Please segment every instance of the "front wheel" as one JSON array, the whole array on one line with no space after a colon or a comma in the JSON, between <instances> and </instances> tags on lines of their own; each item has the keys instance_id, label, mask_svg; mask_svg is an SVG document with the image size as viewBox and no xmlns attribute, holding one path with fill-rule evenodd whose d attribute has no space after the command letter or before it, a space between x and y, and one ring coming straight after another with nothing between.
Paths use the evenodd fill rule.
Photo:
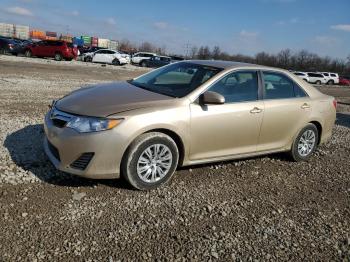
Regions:
<instances>
[{"instance_id":1,"label":"front wheel","mask_svg":"<svg viewBox=\"0 0 350 262\"><path fill-rule=\"evenodd\" d=\"M316 83L317 85L321 85L321 81L319 80L317 80Z\"/></svg>"},{"instance_id":2,"label":"front wheel","mask_svg":"<svg viewBox=\"0 0 350 262\"><path fill-rule=\"evenodd\" d=\"M151 132L139 136L130 146L123 158L121 172L122 170L122 176L135 188L139 190L149 190L154 189L170 181L176 169L178 163L179 155L178 149L176 144L172 138L162 133L156 132Z\"/></svg>"},{"instance_id":3,"label":"front wheel","mask_svg":"<svg viewBox=\"0 0 350 262\"><path fill-rule=\"evenodd\" d=\"M56 61L61 61L63 58L61 54L60 53L56 53L54 58L55 58Z\"/></svg>"},{"instance_id":4,"label":"front wheel","mask_svg":"<svg viewBox=\"0 0 350 262\"><path fill-rule=\"evenodd\" d=\"M295 161L305 161L309 159L314 151L318 148L317 147L319 139L319 135L318 130L314 124L309 123L309 124L302 129L294 141L291 149L290 154Z\"/></svg>"},{"instance_id":5,"label":"front wheel","mask_svg":"<svg viewBox=\"0 0 350 262\"><path fill-rule=\"evenodd\" d=\"M147 67L147 65L146 61L142 61L144 62L141 62L141 67Z\"/></svg>"}]
</instances>

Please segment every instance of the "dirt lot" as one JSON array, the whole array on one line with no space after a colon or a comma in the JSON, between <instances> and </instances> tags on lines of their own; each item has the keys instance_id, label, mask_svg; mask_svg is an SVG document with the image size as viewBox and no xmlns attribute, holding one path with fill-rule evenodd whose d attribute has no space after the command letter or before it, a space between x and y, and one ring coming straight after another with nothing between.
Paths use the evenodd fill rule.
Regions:
<instances>
[{"instance_id":1,"label":"dirt lot","mask_svg":"<svg viewBox=\"0 0 350 262\"><path fill-rule=\"evenodd\" d=\"M170 186L149 192L138 192L129 189L123 181L93 181L76 178L55 170L43 153L42 144L43 133L42 124L43 117L52 99L59 97L81 86L100 82L127 79L142 73L142 69L130 66L119 67L95 65L76 62L61 62L0 56L0 261L47 261L51 260L74 261L154 261L206 261L301 260L322 261L350 259L350 106L340 104L337 123L331 141L321 147L308 163L293 163L282 154L210 165L199 166L178 170ZM346 103L350 103L350 88L322 87L322 91L336 96L338 100Z\"/></svg>"}]
</instances>

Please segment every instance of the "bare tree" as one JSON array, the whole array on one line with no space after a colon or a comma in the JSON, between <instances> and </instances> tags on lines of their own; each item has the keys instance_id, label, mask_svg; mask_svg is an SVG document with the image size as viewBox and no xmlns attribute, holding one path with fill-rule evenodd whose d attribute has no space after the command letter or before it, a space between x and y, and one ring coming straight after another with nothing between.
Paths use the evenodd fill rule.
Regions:
<instances>
[{"instance_id":1,"label":"bare tree","mask_svg":"<svg viewBox=\"0 0 350 262\"><path fill-rule=\"evenodd\" d=\"M194 59L197 58L198 48L197 46L193 46L190 51L190 58Z\"/></svg>"},{"instance_id":2,"label":"bare tree","mask_svg":"<svg viewBox=\"0 0 350 262\"><path fill-rule=\"evenodd\" d=\"M213 59L214 59L216 60L221 59L221 50L219 46L214 46L213 50L211 54Z\"/></svg>"}]
</instances>

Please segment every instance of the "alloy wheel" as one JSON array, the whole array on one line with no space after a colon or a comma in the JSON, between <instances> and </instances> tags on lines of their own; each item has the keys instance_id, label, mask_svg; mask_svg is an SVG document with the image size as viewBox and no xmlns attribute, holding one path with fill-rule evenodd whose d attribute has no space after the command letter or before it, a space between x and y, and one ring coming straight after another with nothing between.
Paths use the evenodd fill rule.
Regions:
<instances>
[{"instance_id":1,"label":"alloy wheel","mask_svg":"<svg viewBox=\"0 0 350 262\"><path fill-rule=\"evenodd\" d=\"M161 180L166 176L170 169L172 165L173 157L170 149L166 145L162 144L155 144L146 148L141 154L137 162L137 174L141 180L147 183L154 183Z\"/></svg>"},{"instance_id":2,"label":"alloy wheel","mask_svg":"<svg viewBox=\"0 0 350 262\"><path fill-rule=\"evenodd\" d=\"M302 134L302 135L299 140L298 147L298 153L303 157L305 157L309 155L313 150L315 146L316 142L316 135L314 131L309 129Z\"/></svg>"}]
</instances>

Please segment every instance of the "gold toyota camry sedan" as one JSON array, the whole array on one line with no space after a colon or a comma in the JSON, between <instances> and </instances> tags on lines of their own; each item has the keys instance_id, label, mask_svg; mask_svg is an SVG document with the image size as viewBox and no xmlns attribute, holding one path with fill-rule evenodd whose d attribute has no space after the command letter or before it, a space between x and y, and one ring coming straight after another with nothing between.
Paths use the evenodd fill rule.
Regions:
<instances>
[{"instance_id":1,"label":"gold toyota camry sedan","mask_svg":"<svg viewBox=\"0 0 350 262\"><path fill-rule=\"evenodd\" d=\"M219 61L184 61L168 65L128 81L103 84L80 89L71 93L55 102L45 118L45 137L44 146L48 157L59 170L87 178L104 179L123 177L136 189L146 190L155 188L169 181L178 166L184 166L242 158L278 152L288 152L295 161L307 160L320 144L330 138L336 115L336 102L334 98L323 94L301 79L285 70L249 64Z\"/></svg>"}]
</instances>

